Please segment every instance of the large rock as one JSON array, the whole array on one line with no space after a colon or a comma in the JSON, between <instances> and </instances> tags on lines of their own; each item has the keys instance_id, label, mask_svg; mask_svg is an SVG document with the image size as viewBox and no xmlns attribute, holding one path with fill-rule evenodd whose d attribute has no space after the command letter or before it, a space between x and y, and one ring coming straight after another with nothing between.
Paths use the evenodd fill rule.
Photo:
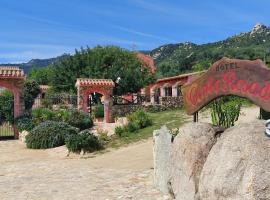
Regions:
<instances>
[{"instance_id":1,"label":"large rock","mask_svg":"<svg viewBox=\"0 0 270 200\"><path fill-rule=\"evenodd\" d=\"M263 121L258 120L251 123L241 124L226 130L221 136L211 150L206 162L201 173L199 189L200 200L216 200L220 199L233 200L266 200L270 199L270 139L264 135L265 127ZM182 187L182 180L178 180L178 188ZM173 176L179 176L179 173L174 173ZM183 160L179 158L179 162ZM177 169L181 169L180 165ZM179 153L180 156L183 153Z\"/></svg>"},{"instance_id":2,"label":"large rock","mask_svg":"<svg viewBox=\"0 0 270 200\"><path fill-rule=\"evenodd\" d=\"M179 133L174 140L172 145L171 166L169 183L172 192L175 198L181 200L193 200L196 196L198 190L199 182L199 178L206 159L212 147L216 141L216 131L213 126L213 125L205 123L189 123L180 128Z\"/></svg>"},{"instance_id":3,"label":"large rock","mask_svg":"<svg viewBox=\"0 0 270 200\"><path fill-rule=\"evenodd\" d=\"M168 194L168 189L167 185L169 177L170 161L171 148L172 136L170 132L167 128L167 127L164 126L159 130L154 131L153 135L154 143L154 184L157 189L166 194Z\"/></svg>"}]
</instances>

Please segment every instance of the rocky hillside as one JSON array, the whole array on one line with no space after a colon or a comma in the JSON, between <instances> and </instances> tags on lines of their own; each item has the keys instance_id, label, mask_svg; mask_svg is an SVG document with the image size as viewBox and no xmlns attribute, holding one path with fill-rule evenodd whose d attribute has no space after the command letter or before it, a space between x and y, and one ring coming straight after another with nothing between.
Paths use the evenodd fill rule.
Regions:
<instances>
[{"instance_id":1,"label":"rocky hillside","mask_svg":"<svg viewBox=\"0 0 270 200\"><path fill-rule=\"evenodd\" d=\"M66 54L61 55L63 56L59 56L55 58L43 59L33 59L26 63L14 64L0 64L0 66L17 66L25 70L23 71L26 73L27 73L33 68L38 68L45 67L56 62L60 61L60 60L65 58L69 56Z\"/></svg>"},{"instance_id":2,"label":"rocky hillside","mask_svg":"<svg viewBox=\"0 0 270 200\"><path fill-rule=\"evenodd\" d=\"M249 59L253 60L259 58L266 61L266 63L270 64L270 28L262 24L256 24L251 31L233 36L221 41L200 45L188 42L175 44L166 44L150 51L140 51L154 58L158 69L158 76L161 77L171 76L186 72L202 70L207 68L214 62L225 56L230 58ZM68 56L69 55L65 54L56 58L46 59L34 59L26 63L16 64L24 69L26 73L35 67L45 67ZM6 64L0 64L1 65L8 65Z\"/></svg>"},{"instance_id":3,"label":"rocky hillside","mask_svg":"<svg viewBox=\"0 0 270 200\"><path fill-rule=\"evenodd\" d=\"M160 76L169 76L174 75L188 71L201 70L209 67L212 63L221 58L225 56L230 58L249 59L255 59L259 58L265 60L268 64L270 61L270 28L262 24L256 24L253 29L249 32L245 33L241 33L237 35L230 37L225 40L220 41L201 45L197 45L189 42L176 44L172 44L164 45L151 51L150 54L156 62L158 70Z\"/></svg>"}]
</instances>

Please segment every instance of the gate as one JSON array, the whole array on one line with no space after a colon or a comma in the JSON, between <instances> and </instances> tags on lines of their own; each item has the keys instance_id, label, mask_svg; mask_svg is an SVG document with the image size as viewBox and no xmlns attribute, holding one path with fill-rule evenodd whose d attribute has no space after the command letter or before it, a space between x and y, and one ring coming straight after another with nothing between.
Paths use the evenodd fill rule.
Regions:
<instances>
[{"instance_id":1,"label":"gate","mask_svg":"<svg viewBox=\"0 0 270 200\"><path fill-rule=\"evenodd\" d=\"M13 127L14 115L14 100L6 99L8 97L1 96L0 101L0 140L4 139L13 138L15 137L14 126Z\"/></svg>"}]
</instances>

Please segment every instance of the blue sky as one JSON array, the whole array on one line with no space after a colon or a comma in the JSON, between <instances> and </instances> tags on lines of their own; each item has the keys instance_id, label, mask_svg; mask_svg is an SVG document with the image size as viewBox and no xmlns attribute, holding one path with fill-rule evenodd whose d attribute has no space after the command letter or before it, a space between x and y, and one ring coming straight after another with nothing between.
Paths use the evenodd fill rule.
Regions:
<instances>
[{"instance_id":1,"label":"blue sky","mask_svg":"<svg viewBox=\"0 0 270 200\"><path fill-rule=\"evenodd\" d=\"M164 44L171 43L178 43L188 41L201 44L221 40L238 33L249 31L258 21L270 26L270 14L269 10L270 6L270 1L266 0L180 0L102 0L0 0L0 23L1 27L0 36L0 63L10 63L24 62L34 58L48 58L53 57L67 53L73 53L75 48L86 47L86 46L93 47L97 45L118 45L126 49L147 50L152 49Z\"/></svg>"}]
</instances>

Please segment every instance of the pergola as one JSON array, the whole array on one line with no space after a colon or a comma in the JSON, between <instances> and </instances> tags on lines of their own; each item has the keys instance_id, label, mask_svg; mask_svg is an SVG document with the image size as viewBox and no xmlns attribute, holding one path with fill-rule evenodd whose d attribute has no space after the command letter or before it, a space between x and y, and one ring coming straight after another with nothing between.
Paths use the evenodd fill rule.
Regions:
<instances>
[{"instance_id":1,"label":"pergola","mask_svg":"<svg viewBox=\"0 0 270 200\"><path fill-rule=\"evenodd\" d=\"M110 79L96 79L82 78L78 78L76 82L77 91L78 101L78 108L79 110L83 110L84 112L88 112L88 103L89 95L96 92L102 94L104 97L104 114L105 122L108 123L112 123L113 121L111 114L111 110L113 102L112 98L113 90L115 86L114 82Z\"/></svg>"},{"instance_id":2,"label":"pergola","mask_svg":"<svg viewBox=\"0 0 270 200\"><path fill-rule=\"evenodd\" d=\"M14 97L14 116L15 118L19 116L23 113L23 102L22 95L23 87L26 77L22 69L16 67L2 66L4 67L0 67L0 87L3 87L7 89L13 93Z\"/></svg>"}]
</instances>

